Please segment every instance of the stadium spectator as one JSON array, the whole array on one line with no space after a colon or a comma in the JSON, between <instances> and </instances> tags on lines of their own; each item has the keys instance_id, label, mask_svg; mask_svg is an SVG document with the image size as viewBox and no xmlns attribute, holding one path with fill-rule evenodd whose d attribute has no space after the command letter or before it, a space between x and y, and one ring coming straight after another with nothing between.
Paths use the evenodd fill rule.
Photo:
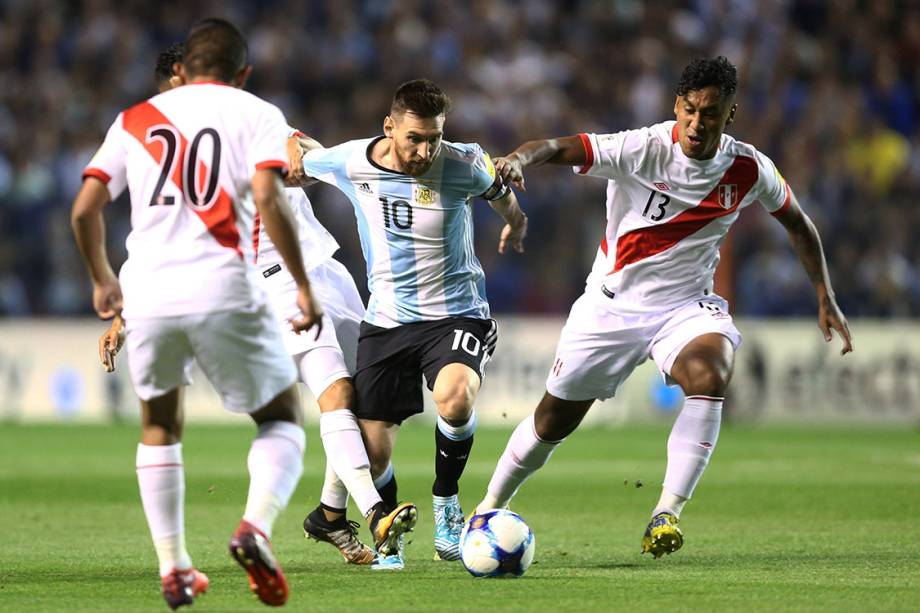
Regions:
<instances>
[{"instance_id":1,"label":"stadium spectator","mask_svg":"<svg viewBox=\"0 0 920 613\"><path fill-rule=\"evenodd\" d=\"M529 139L584 130L611 132L644 123L667 110L655 107L681 70L683 57L724 54L739 66L744 85L736 99L743 111L730 133L741 141L754 142L782 168L824 235L841 304L851 316L920 315L920 244L891 244L885 232L865 232L865 227L899 227L908 237L920 234L920 210L904 204L920 198L920 12L902 3L825 3L802 0L771 3L666 0L653 3L531 0L525 4L511 0L470 3L339 1L308 3L285 0L261 3L226 0L219 9L242 25L251 42L256 72L249 89L281 107L292 121L325 142L340 142L378 131L382 100L403 80L435 75L457 103L451 126L453 137L501 152ZM76 192L82 169L116 111L149 95L149 58L185 31L206 9L194 2L162 6L130 0L64 3L20 0L0 4L0 237L6 258L0 276L0 315L91 313L88 288L66 268L76 253L69 240L50 248L67 216L66 204ZM557 170L552 187L521 196L531 216L533 248L526 262L486 260L490 300L495 312L561 313L582 290L582 278L564 271L587 269L599 239L594 228L603 219L598 185L571 185L565 170ZM765 258L794 266L794 253L757 238L769 224L754 210L739 221L734 242L735 280ZM764 305L738 285L732 310L739 315L791 315L815 308L807 285L784 288L787 297ZM342 197L328 189L311 191L320 217L343 242L343 258L358 280L364 276L351 218L333 215L329 200ZM108 211L110 249L118 265L129 226L128 208L124 202ZM853 144L872 137L862 126L869 126L886 161L868 160L869 172L850 171L870 150L849 154ZM903 282L856 272L847 262L875 261L894 249L886 259ZM479 214L478 253L490 251L495 220ZM119 76L103 86L97 76L102 72ZM586 219L575 232L566 220ZM507 278L522 291L499 286Z\"/></svg>"}]
</instances>

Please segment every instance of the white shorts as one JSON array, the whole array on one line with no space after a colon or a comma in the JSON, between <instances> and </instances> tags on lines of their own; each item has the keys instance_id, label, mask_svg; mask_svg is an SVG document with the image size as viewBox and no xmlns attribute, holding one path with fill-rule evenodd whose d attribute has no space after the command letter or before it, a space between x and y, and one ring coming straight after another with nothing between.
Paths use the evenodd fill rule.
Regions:
<instances>
[{"instance_id":1,"label":"white shorts","mask_svg":"<svg viewBox=\"0 0 920 613\"><path fill-rule=\"evenodd\" d=\"M195 360L221 398L225 408L235 412L251 413L263 407L296 381L296 372L289 355L285 353L277 321L267 304L252 311L232 311L159 318L133 318L126 321L126 347L129 354L129 370L136 393L143 400L150 400L191 382L190 373Z\"/></svg>"},{"instance_id":2,"label":"white shorts","mask_svg":"<svg viewBox=\"0 0 920 613\"><path fill-rule=\"evenodd\" d=\"M546 383L547 391L554 396L566 400L606 399L614 396L620 386L636 367L652 357L669 385L676 384L669 376L674 362L682 349L696 337L710 333L723 334L737 350L741 342L741 336L728 312L728 302L716 295L703 296L684 305L661 313L636 315L611 312L604 302L605 296L585 293L574 303L558 343L556 357Z\"/></svg>"},{"instance_id":3,"label":"white shorts","mask_svg":"<svg viewBox=\"0 0 920 613\"><path fill-rule=\"evenodd\" d=\"M355 370L358 336L365 309L353 279L344 266L336 260L330 258L308 272L312 291L324 311L322 331L319 338L315 338L315 330L305 331L298 335L291 330L288 320L302 316L296 304L297 289L293 278L282 268L266 278L266 289L273 308L280 319L285 349L295 360L302 380L316 398L332 383L339 379L352 376Z\"/></svg>"}]
</instances>

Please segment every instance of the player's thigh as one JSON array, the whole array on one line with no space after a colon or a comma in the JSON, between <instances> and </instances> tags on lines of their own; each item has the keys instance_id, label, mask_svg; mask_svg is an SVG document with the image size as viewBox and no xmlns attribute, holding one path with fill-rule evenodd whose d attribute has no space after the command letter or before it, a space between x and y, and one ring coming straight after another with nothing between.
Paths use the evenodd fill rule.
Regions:
<instances>
[{"instance_id":1,"label":"player's thigh","mask_svg":"<svg viewBox=\"0 0 920 613\"><path fill-rule=\"evenodd\" d=\"M590 296L583 296L573 305L568 319L561 333L553 363L546 381L546 389L554 397L568 401L585 401L613 397L621 385L636 367L648 358L648 346L655 329L638 317L626 317L612 313L594 302Z\"/></svg>"},{"instance_id":2,"label":"player's thigh","mask_svg":"<svg viewBox=\"0 0 920 613\"><path fill-rule=\"evenodd\" d=\"M264 304L251 311L228 311L198 316L189 331L189 336L200 367L214 387L227 409L236 412L252 413L266 406L294 383L297 375L293 361L285 349L281 331L273 312Z\"/></svg>"},{"instance_id":3,"label":"player's thigh","mask_svg":"<svg viewBox=\"0 0 920 613\"><path fill-rule=\"evenodd\" d=\"M140 399L146 401L163 396L181 386L190 384L194 353L185 329L183 317L164 317L162 318L133 318L126 322L126 336L125 343L128 359L129 373L136 392Z\"/></svg>"},{"instance_id":4,"label":"player's thigh","mask_svg":"<svg viewBox=\"0 0 920 613\"><path fill-rule=\"evenodd\" d=\"M335 382L343 379L350 381L351 373L347 366L342 352L337 343L320 344L293 356L298 372L300 380L307 385L314 398L320 399ZM313 335L312 331L308 331L304 334ZM325 327L325 316L323 334L326 332Z\"/></svg>"},{"instance_id":5,"label":"player's thigh","mask_svg":"<svg viewBox=\"0 0 920 613\"><path fill-rule=\"evenodd\" d=\"M394 328L381 328L362 321L357 353L357 367L354 379L356 395L356 404L353 410L359 419L388 422L399 425L406 419L423 411L423 400L421 382L421 372L417 356L418 338L408 326L398 326Z\"/></svg>"},{"instance_id":6,"label":"player's thigh","mask_svg":"<svg viewBox=\"0 0 920 613\"><path fill-rule=\"evenodd\" d=\"M360 333L360 325L365 313L365 307L354 281L347 269L338 260L330 259L311 271L311 285L325 312L331 318L338 343L350 372L355 373L357 344Z\"/></svg>"},{"instance_id":7,"label":"player's thigh","mask_svg":"<svg viewBox=\"0 0 920 613\"><path fill-rule=\"evenodd\" d=\"M496 320L459 317L430 323L424 331L422 341L421 365L429 388L435 395L435 400L445 400L457 394L468 395L470 402L474 401L485 374L485 369L493 354L497 343L498 333Z\"/></svg>"},{"instance_id":8,"label":"player's thigh","mask_svg":"<svg viewBox=\"0 0 920 613\"><path fill-rule=\"evenodd\" d=\"M669 384L675 383L670 374L675 362L683 349L696 339L705 335L714 334L724 336L730 344L732 352L740 346L742 338L729 313L727 301L716 295L710 295L690 303L673 311L667 321L657 333L653 340L651 354L653 359ZM729 365L729 376L732 365Z\"/></svg>"}]
</instances>

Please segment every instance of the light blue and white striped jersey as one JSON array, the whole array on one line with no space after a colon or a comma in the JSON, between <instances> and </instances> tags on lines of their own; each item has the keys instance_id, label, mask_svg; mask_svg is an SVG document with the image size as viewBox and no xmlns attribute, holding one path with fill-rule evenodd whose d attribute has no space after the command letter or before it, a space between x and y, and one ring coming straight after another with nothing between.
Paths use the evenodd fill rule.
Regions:
<instances>
[{"instance_id":1,"label":"light blue and white striped jersey","mask_svg":"<svg viewBox=\"0 0 920 613\"><path fill-rule=\"evenodd\" d=\"M367 269L370 298L364 320L373 325L389 328L408 323L441 319L453 316L488 318L490 313L485 291L484 272L473 250L473 224L470 199L493 191L496 183L495 169L489 157L479 145L442 142L437 158L425 174L415 177L381 167L371 160L370 151L380 137L350 141L331 148L310 150L302 160L307 175L336 187L346 195L353 205Z\"/></svg>"}]
</instances>

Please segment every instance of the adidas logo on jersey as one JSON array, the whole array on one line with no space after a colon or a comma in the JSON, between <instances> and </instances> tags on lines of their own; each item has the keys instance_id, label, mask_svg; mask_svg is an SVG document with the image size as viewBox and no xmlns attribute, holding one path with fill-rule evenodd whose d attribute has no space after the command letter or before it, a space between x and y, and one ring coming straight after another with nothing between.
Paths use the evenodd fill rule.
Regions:
<instances>
[{"instance_id":1,"label":"adidas logo on jersey","mask_svg":"<svg viewBox=\"0 0 920 613\"><path fill-rule=\"evenodd\" d=\"M370 185L366 182L358 184L358 190L363 192L366 193L372 193L372 191Z\"/></svg>"}]
</instances>

